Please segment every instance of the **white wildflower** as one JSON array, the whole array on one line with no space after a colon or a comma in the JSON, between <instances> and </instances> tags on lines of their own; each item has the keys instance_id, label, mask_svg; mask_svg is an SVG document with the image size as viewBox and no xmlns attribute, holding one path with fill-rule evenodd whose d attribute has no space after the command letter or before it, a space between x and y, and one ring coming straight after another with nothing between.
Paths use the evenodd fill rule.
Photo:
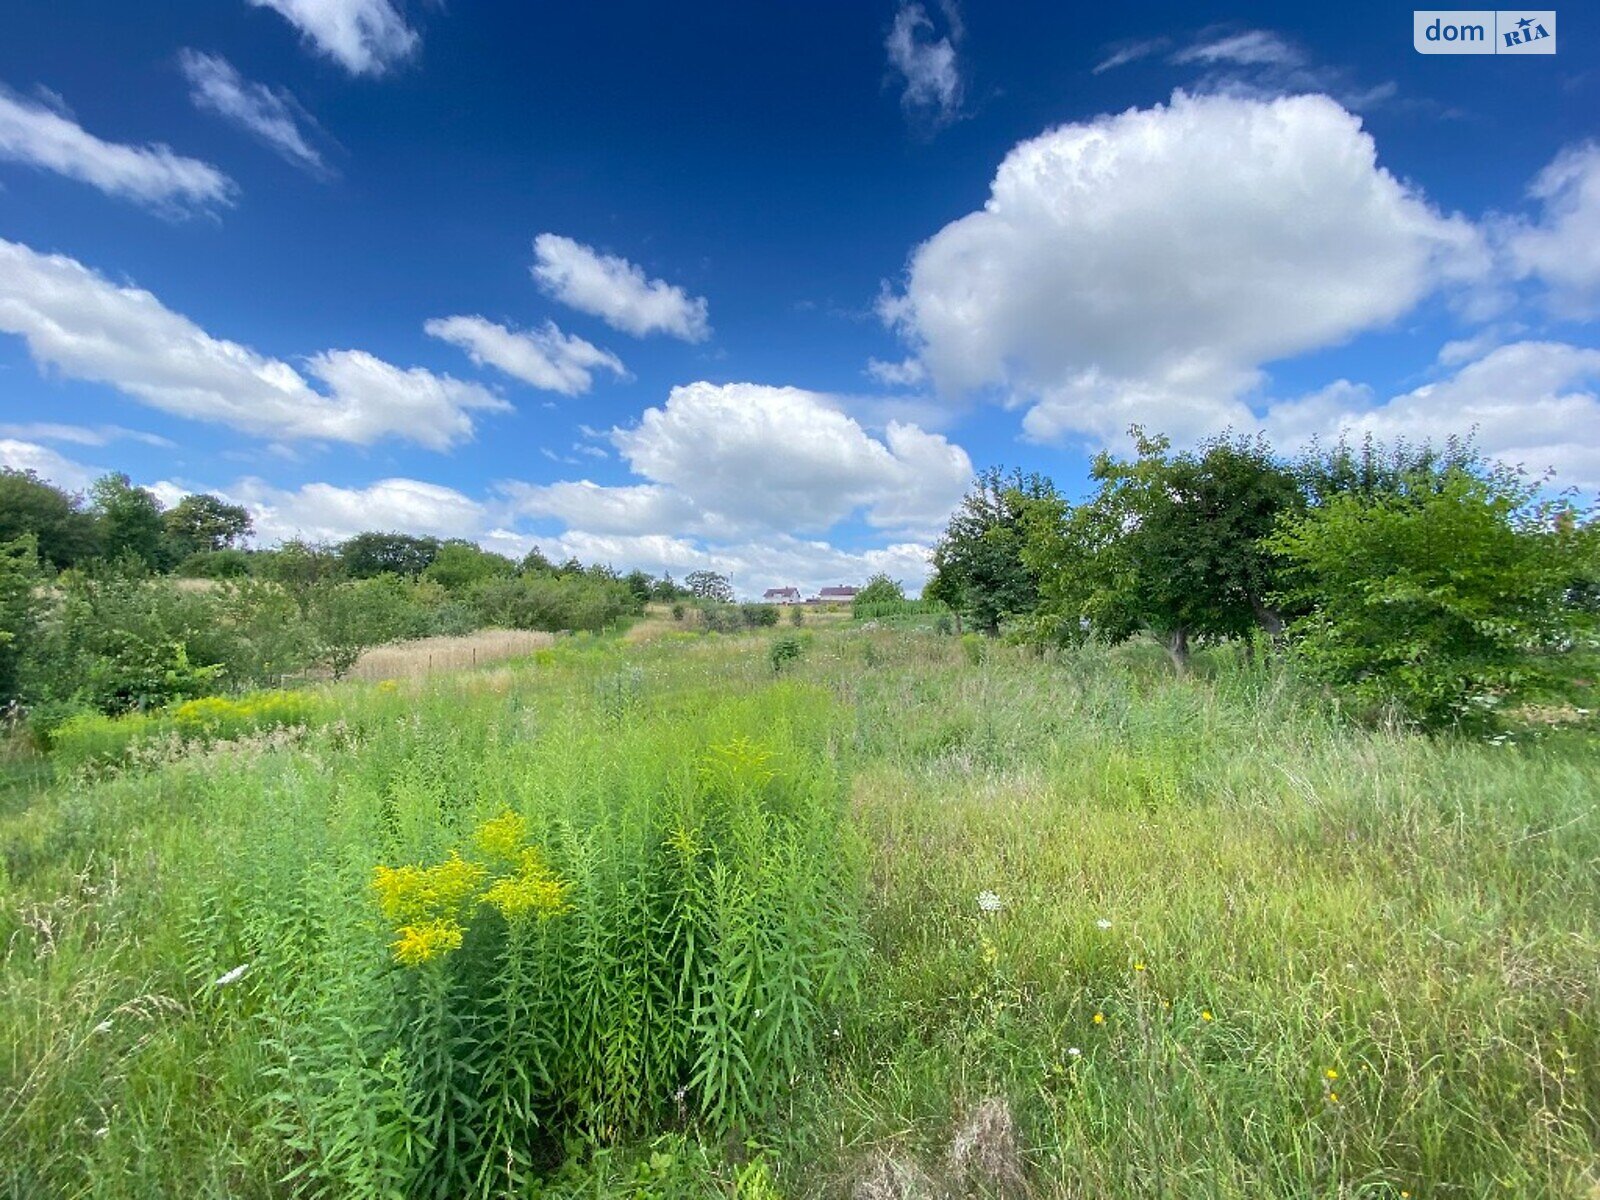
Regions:
<instances>
[{"instance_id":1,"label":"white wildflower","mask_svg":"<svg viewBox=\"0 0 1600 1200\"><path fill-rule=\"evenodd\" d=\"M221 988L236 982L250 969L251 963L244 963L230 970L212 982L211 987L216 988Z\"/></svg>"},{"instance_id":2,"label":"white wildflower","mask_svg":"<svg viewBox=\"0 0 1600 1200\"><path fill-rule=\"evenodd\" d=\"M979 893L977 897L977 904L981 912L988 913L995 913L1000 911L1005 905L995 892L986 890Z\"/></svg>"},{"instance_id":3,"label":"white wildflower","mask_svg":"<svg viewBox=\"0 0 1600 1200\"><path fill-rule=\"evenodd\" d=\"M1109 919L1101 918L1096 921L1097 928L1103 931L1111 928L1112 923Z\"/></svg>"},{"instance_id":4,"label":"white wildflower","mask_svg":"<svg viewBox=\"0 0 1600 1200\"><path fill-rule=\"evenodd\" d=\"M1068 1048L1067 1052L1070 1057L1075 1059L1081 1057L1081 1048L1074 1046Z\"/></svg>"},{"instance_id":5,"label":"white wildflower","mask_svg":"<svg viewBox=\"0 0 1600 1200\"><path fill-rule=\"evenodd\" d=\"M110 1019L106 1019L96 1025L93 1032L97 1034L105 1034L110 1032L113 1027L113 1023Z\"/></svg>"}]
</instances>

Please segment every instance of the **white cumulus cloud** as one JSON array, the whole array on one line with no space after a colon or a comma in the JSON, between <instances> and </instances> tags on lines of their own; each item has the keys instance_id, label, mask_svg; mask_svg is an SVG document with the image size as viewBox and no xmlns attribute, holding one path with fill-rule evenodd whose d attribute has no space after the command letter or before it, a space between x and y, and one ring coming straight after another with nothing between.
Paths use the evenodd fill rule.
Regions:
<instances>
[{"instance_id":1,"label":"white cumulus cloud","mask_svg":"<svg viewBox=\"0 0 1600 1200\"><path fill-rule=\"evenodd\" d=\"M0 439L0 466L20 471L33 471L45 480L69 491L83 491L97 478L106 472L101 468L84 465L61 454L54 449L21 439L7 437Z\"/></svg>"},{"instance_id":2,"label":"white cumulus cloud","mask_svg":"<svg viewBox=\"0 0 1600 1200\"><path fill-rule=\"evenodd\" d=\"M167 213L203 210L231 203L236 189L231 180L213 165L178 154L163 144L135 146L105 140L85 130L75 119L59 109L21 99L0 88L0 159L22 163L86 183L111 196L132 200Z\"/></svg>"},{"instance_id":3,"label":"white cumulus cloud","mask_svg":"<svg viewBox=\"0 0 1600 1200\"><path fill-rule=\"evenodd\" d=\"M622 379L629 375L618 357L578 337L564 334L552 320L537 330L516 331L477 315L430 319L424 327L426 333L463 349L475 364L491 366L534 387L571 396L589 392L595 370L603 369Z\"/></svg>"},{"instance_id":4,"label":"white cumulus cloud","mask_svg":"<svg viewBox=\"0 0 1600 1200\"><path fill-rule=\"evenodd\" d=\"M253 435L283 439L308 438L367 444L391 436L441 450L473 436L473 412L509 409L507 402L482 387L424 370L399 368L360 350L329 350L310 357L307 372L325 386L320 392L293 366L233 341L216 338L142 289L114 284L69 256L41 254L26 246L0 239L0 332L22 336L37 364L71 378L108 384L146 405L182 417L223 424Z\"/></svg>"},{"instance_id":5,"label":"white cumulus cloud","mask_svg":"<svg viewBox=\"0 0 1600 1200\"><path fill-rule=\"evenodd\" d=\"M387 478L363 487L343 487L317 481L295 489L281 489L258 479L245 479L222 491L226 499L242 504L251 512L258 539L266 545L295 537L311 541L339 541L366 530L395 530L418 535L477 538L487 533L488 514L485 505L452 488L407 478Z\"/></svg>"},{"instance_id":6,"label":"white cumulus cloud","mask_svg":"<svg viewBox=\"0 0 1600 1200\"><path fill-rule=\"evenodd\" d=\"M873 437L826 396L796 388L740 383L722 385L700 382L672 389L665 406L648 408L635 426L613 431L612 440L635 474L686 496L696 509L723 524L820 532L862 509L869 523L883 528L937 525L948 514L973 474L970 460L962 448L912 425L890 422L883 440Z\"/></svg>"},{"instance_id":7,"label":"white cumulus cloud","mask_svg":"<svg viewBox=\"0 0 1600 1200\"><path fill-rule=\"evenodd\" d=\"M1536 221L1512 224L1506 244L1514 276L1537 279L1549 289L1549 302L1556 315L1586 319L1600 315L1600 144L1590 142L1567 148L1536 177L1529 194L1541 202L1542 211Z\"/></svg>"},{"instance_id":8,"label":"white cumulus cloud","mask_svg":"<svg viewBox=\"0 0 1600 1200\"><path fill-rule=\"evenodd\" d=\"M993 387L1027 409L1024 429L1037 440L1113 441L1130 422L1141 421L1183 438L1251 420L1243 397L1259 384L1264 363L1332 345L1397 319L1446 279L1467 279L1488 269L1481 235L1468 221L1443 214L1377 164L1375 143L1356 117L1323 95L1267 99L1178 93L1170 103L1060 127L1015 147L1000 166L983 209L953 221L913 252L903 294L886 296L881 312L912 342L938 390L950 396Z\"/></svg>"},{"instance_id":9,"label":"white cumulus cloud","mask_svg":"<svg viewBox=\"0 0 1600 1200\"><path fill-rule=\"evenodd\" d=\"M1510 466L1523 466L1535 474L1554 469L1558 483L1592 490L1600 484L1600 350L1558 342L1529 340L1498 347L1449 376L1376 405L1369 388L1341 381L1307 398L1271 407L1262 423L1282 448L1299 444L1316 435L1326 440L1342 433L1358 437L1369 432L1381 440L1441 441L1450 436L1475 432L1479 449Z\"/></svg>"},{"instance_id":10,"label":"white cumulus cloud","mask_svg":"<svg viewBox=\"0 0 1600 1200\"><path fill-rule=\"evenodd\" d=\"M710 336L707 300L689 296L684 289L660 279L648 279L642 268L619 256L604 254L574 239L545 232L534 240L536 260L531 272L542 290L565 305L600 318L612 327L639 337L660 331L690 342L702 342Z\"/></svg>"},{"instance_id":11,"label":"white cumulus cloud","mask_svg":"<svg viewBox=\"0 0 1600 1200\"><path fill-rule=\"evenodd\" d=\"M411 55L420 43L420 36L409 27L390 0L248 0L251 5L269 8L283 16L321 53L337 62L353 75L379 75Z\"/></svg>"},{"instance_id":12,"label":"white cumulus cloud","mask_svg":"<svg viewBox=\"0 0 1600 1200\"><path fill-rule=\"evenodd\" d=\"M237 125L261 140L291 164L321 176L329 172L319 151L311 144L301 123L313 123L289 92L247 80L223 57L186 48L179 53L179 66L190 86L190 99L196 106Z\"/></svg>"}]
</instances>

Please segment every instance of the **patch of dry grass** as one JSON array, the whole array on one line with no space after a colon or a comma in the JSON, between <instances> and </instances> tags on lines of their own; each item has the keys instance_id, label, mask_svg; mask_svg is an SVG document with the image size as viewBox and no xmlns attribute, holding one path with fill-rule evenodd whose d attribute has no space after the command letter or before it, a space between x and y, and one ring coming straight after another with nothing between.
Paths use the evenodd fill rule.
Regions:
<instances>
[{"instance_id":1,"label":"patch of dry grass","mask_svg":"<svg viewBox=\"0 0 1600 1200\"><path fill-rule=\"evenodd\" d=\"M431 637L374 648L361 655L348 674L349 678L371 681L416 678L439 672L460 670L523 656L554 644L554 636L548 632L486 629L468 635Z\"/></svg>"}]
</instances>

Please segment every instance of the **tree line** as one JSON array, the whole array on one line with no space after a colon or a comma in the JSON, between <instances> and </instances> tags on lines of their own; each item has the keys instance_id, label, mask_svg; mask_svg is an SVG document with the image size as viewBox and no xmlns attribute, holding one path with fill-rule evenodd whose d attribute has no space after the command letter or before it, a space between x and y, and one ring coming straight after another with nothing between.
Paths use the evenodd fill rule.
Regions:
<instances>
[{"instance_id":1,"label":"tree line","mask_svg":"<svg viewBox=\"0 0 1600 1200\"><path fill-rule=\"evenodd\" d=\"M370 645L436 634L461 634L485 626L546 630L601 630L642 611L648 601L720 599L729 591L725 577L695 571L684 581L571 560L552 562L536 548L517 561L464 541L371 530L330 545L296 538L266 549L249 547L253 526L249 511L210 494L188 495L169 508L121 474L106 475L81 495L56 487L30 471L0 470L0 702L44 728L78 711L123 712L222 690L270 684L311 669L342 675Z\"/></svg>"},{"instance_id":2,"label":"tree line","mask_svg":"<svg viewBox=\"0 0 1600 1200\"><path fill-rule=\"evenodd\" d=\"M1167 439L1133 429L1133 454L1095 456L1088 495L1074 503L1046 476L993 468L978 477L935 546L926 597L946 602L984 632L1044 646L1152 636L1182 673L1196 646L1233 642L1290 657L1303 671L1373 714L1391 713L1425 727L1484 724L1520 702L1573 698L1594 664L1600 603L1600 522L1568 492L1552 495L1547 481L1490 462L1465 438L1440 445L1342 441L1291 457L1276 454L1265 438L1224 435L1177 454Z\"/></svg>"}]
</instances>

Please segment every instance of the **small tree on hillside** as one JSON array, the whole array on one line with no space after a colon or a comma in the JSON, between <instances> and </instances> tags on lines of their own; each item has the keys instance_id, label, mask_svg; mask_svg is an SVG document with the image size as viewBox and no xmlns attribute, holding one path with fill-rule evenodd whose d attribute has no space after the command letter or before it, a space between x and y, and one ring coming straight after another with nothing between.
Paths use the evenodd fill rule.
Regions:
<instances>
[{"instance_id":1,"label":"small tree on hillside","mask_svg":"<svg viewBox=\"0 0 1600 1200\"><path fill-rule=\"evenodd\" d=\"M723 603L733 603L734 593L729 580L726 576L709 570L697 570L689 574L685 580L685 585L693 596L699 599Z\"/></svg>"},{"instance_id":2,"label":"small tree on hillside","mask_svg":"<svg viewBox=\"0 0 1600 1200\"><path fill-rule=\"evenodd\" d=\"M923 591L924 598L942 601L970 618L975 625L990 636L998 635L1002 618L1031 613L1038 601L1037 578L1033 569L1021 557L1025 537L1021 516L1030 504L1056 496L1054 485L1043 476L1016 471L1007 477L999 467L980 473L933 549L933 575Z\"/></svg>"},{"instance_id":3,"label":"small tree on hillside","mask_svg":"<svg viewBox=\"0 0 1600 1200\"><path fill-rule=\"evenodd\" d=\"M879 572L871 577L865 586L860 589L854 598L854 603L858 605L866 605L889 602L902 601L906 598L903 585L883 572Z\"/></svg>"}]
</instances>

